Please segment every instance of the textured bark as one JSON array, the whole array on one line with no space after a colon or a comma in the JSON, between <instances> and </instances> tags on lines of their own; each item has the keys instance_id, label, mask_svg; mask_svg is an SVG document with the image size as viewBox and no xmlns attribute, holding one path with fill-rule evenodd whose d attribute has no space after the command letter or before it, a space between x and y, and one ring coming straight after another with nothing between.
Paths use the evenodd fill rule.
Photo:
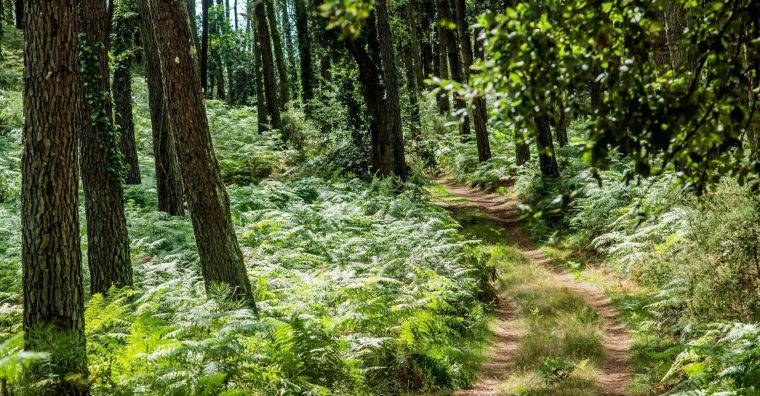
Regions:
<instances>
[{"instance_id":1,"label":"textured bark","mask_svg":"<svg viewBox=\"0 0 760 396\"><path fill-rule=\"evenodd\" d=\"M209 95L208 74L209 41L209 11L211 0L201 0L202 15L201 24L201 50L199 58L199 62L201 86L205 95Z\"/></svg>"},{"instance_id":2,"label":"textured bark","mask_svg":"<svg viewBox=\"0 0 760 396\"><path fill-rule=\"evenodd\" d=\"M288 75L281 37L275 10L275 6L273 0L267 0L265 6L271 34L275 57L277 72L279 80L279 105L281 110L284 110L285 104L289 102L289 82Z\"/></svg>"},{"instance_id":3,"label":"textured bark","mask_svg":"<svg viewBox=\"0 0 760 396\"><path fill-rule=\"evenodd\" d=\"M228 195L222 180L212 142L198 72L193 65L190 49L191 38L187 23L187 11L184 3L179 4L174 0L147 0L147 9L142 15L149 15L158 50L163 78L163 90L166 98L169 117L175 137L183 182L190 212L203 275L207 288L213 283L223 283L230 286L234 297L253 301L250 284L231 218Z\"/></svg>"},{"instance_id":4,"label":"textured bark","mask_svg":"<svg viewBox=\"0 0 760 396\"><path fill-rule=\"evenodd\" d=\"M541 116L534 119L537 135L536 142L538 151L540 168L543 177L551 179L558 178L560 175L552 139L551 126L549 120L545 117Z\"/></svg>"},{"instance_id":5,"label":"textured bark","mask_svg":"<svg viewBox=\"0 0 760 396\"><path fill-rule=\"evenodd\" d=\"M21 209L22 229L23 325L27 350L49 350L34 335L36 329L48 326L66 334L73 341L64 357L56 354L50 356L54 368L62 378L65 373L87 375L83 316L84 304L78 211L77 136L79 121L78 100L81 88L78 72L76 20L75 0L48 0L29 2L25 18L24 77L24 112L23 151L21 164L22 182L22 200ZM88 395L89 391L66 381L51 381L45 377L45 367L35 365L25 372L31 381L40 381L50 394L73 395ZM56 363L65 363L62 367L57 367Z\"/></svg>"},{"instance_id":6,"label":"textured bark","mask_svg":"<svg viewBox=\"0 0 760 396\"><path fill-rule=\"evenodd\" d=\"M120 149L124 158L125 172L124 180L126 184L136 185L141 183L139 164L135 140L133 116L131 78L134 59L133 50L136 41L132 38L137 27L137 21L133 18L118 17L113 23L115 28L113 47L114 60L113 76L114 80L112 88L114 101L116 126L118 126L120 135ZM113 10L108 11L112 14Z\"/></svg>"},{"instance_id":7,"label":"textured bark","mask_svg":"<svg viewBox=\"0 0 760 396\"><path fill-rule=\"evenodd\" d=\"M254 4L254 17L256 20L255 30L261 57L261 68L264 85L264 93L265 101L272 129L281 129L281 118L279 105L277 95L278 90L275 75L275 67L269 25L266 18L265 8L263 2L258 2Z\"/></svg>"},{"instance_id":8,"label":"textured bark","mask_svg":"<svg viewBox=\"0 0 760 396\"><path fill-rule=\"evenodd\" d=\"M295 0L296 17L297 37L300 56L300 71L302 90L302 100L307 103L314 98L314 70L312 56L311 42L308 25L309 24L308 9L306 2L308 0Z\"/></svg>"},{"instance_id":9,"label":"textured bark","mask_svg":"<svg viewBox=\"0 0 760 396\"><path fill-rule=\"evenodd\" d=\"M396 75L396 64L394 58L392 37L389 23L388 8L385 0L377 0L376 4L377 16L377 29L383 69L383 79L385 87L385 95L387 116L385 122L391 145L390 149L381 149L390 164L386 165L392 170L392 174L406 180L406 169L403 134L402 130L398 81ZM384 152L389 151L389 155Z\"/></svg>"},{"instance_id":10,"label":"textured bark","mask_svg":"<svg viewBox=\"0 0 760 396\"><path fill-rule=\"evenodd\" d=\"M442 52L446 52L446 56L449 63L449 72L452 80L461 83L465 82L463 66L459 49L457 43L458 39L454 31L440 25L445 22L453 20L449 0L436 0L439 26L439 36ZM470 134L469 118L465 112L460 128L461 134L466 137ZM454 102L457 110L467 111L467 103L461 98L455 95Z\"/></svg>"},{"instance_id":11,"label":"textured bark","mask_svg":"<svg viewBox=\"0 0 760 396\"><path fill-rule=\"evenodd\" d=\"M89 47L92 52L81 60L83 77L80 136L80 164L85 201L88 243L88 263L91 281L91 293L105 293L113 286L122 287L132 285L132 271L121 181L117 142L114 129L110 93L108 54L104 47L107 17L106 4L101 0L80 0L80 13L78 21L80 30L86 42L79 44Z\"/></svg>"},{"instance_id":12,"label":"textured bark","mask_svg":"<svg viewBox=\"0 0 760 396\"><path fill-rule=\"evenodd\" d=\"M143 13L147 10L146 0L137 0L140 10L140 27L145 63L145 71L149 94L149 105L151 120L158 200L158 210L174 216L181 216L185 215L182 184L180 175L174 138L171 130L162 85L163 77L158 56L155 39L150 23L150 16Z\"/></svg>"}]
</instances>

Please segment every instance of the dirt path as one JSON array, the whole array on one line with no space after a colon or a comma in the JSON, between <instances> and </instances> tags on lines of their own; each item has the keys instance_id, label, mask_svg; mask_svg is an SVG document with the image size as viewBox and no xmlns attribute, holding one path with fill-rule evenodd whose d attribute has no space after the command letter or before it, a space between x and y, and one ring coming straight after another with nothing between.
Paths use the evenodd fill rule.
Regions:
<instances>
[{"instance_id":1,"label":"dirt path","mask_svg":"<svg viewBox=\"0 0 760 396\"><path fill-rule=\"evenodd\" d=\"M435 181L446 187L452 195L466 198L467 201L443 203L443 207L478 209L488 214L491 219L503 224L509 234L526 257L545 268L559 281L570 290L583 296L586 300L599 314L602 321L603 337L602 341L607 357L599 376L601 395L626 396L625 386L630 380L630 349L631 341L624 326L620 322L609 298L595 285L577 280L551 263L530 240L519 225L521 218L516 206L519 202L515 195L503 196L487 193L480 190L458 185L447 179L439 179ZM495 396L498 385L509 376L509 360L519 346L519 329L514 312L504 300L497 311L499 330L495 333L494 340L486 355L488 359L481 368L474 389L458 391L455 395L484 396Z\"/></svg>"}]
</instances>

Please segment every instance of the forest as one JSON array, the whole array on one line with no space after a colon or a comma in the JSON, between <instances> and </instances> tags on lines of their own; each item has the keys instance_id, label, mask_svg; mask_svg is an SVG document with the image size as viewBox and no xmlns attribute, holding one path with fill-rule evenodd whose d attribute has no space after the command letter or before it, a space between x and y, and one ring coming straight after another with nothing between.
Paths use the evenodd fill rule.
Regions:
<instances>
[{"instance_id":1,"label":"forest","mask_svg":"<svg viewBox=\"0 0 760 396\"><path fill-rule=\"evenodd\" d=\"M0 0L0 396L57 395L541 396L760 395L760 0Z\"/></svg>"}]
</instances>

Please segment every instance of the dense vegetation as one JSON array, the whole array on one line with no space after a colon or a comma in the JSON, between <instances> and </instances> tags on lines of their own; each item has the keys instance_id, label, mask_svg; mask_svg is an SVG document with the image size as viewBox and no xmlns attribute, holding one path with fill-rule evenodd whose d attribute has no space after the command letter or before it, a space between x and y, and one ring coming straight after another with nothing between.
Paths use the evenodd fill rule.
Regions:
<instances>
[{"instance_id":1,"label":"dense vegetation","mask_svg":"<svg viewBox=\"0 0 760 396\"><path fill-rule=\"evenodd\" d=\"M759 187L760 3L750 0L555 1L357 0L170 1L166 0L52 0L48 2L0 1L0 395L370 395L437 394L475 387L505 317L519 336L496 391L506 395L588 395L609 393L601 379L608 357L604 320L588 296L574 290L557 272L604 291L632 340L625 394L752 395L760 393L760 208ZM465 210L451 203L478 205L477 197L457 197L435 181L438 176L520 201L521 226L551 263L538 263L508 231L514 225L483 210Z\"/></svg>"}]
</instances>

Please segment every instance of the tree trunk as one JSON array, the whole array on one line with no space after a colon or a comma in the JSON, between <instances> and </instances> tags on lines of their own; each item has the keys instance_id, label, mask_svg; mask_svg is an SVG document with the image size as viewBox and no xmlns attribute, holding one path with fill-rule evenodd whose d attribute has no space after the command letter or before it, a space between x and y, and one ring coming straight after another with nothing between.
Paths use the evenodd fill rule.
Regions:
<instances>
[{"instance_id":1,"label":"tree trunk","mask_svg":"<svg viewBox=\"0 0 760 396\"><path fill-rule=\"evenodd\" d=\"M259 133L269 130L269 117L265 101L264 92L264 86L261 68L261 57L260 46L258 45L257 40L252 40L253 50L253 59L254 77L256 90L258 130ZM250 19L251 23L255 33L256 29L256 20L251 15Z\"/></svg>"},{"instance_id":2,"label":"tree trunk","mask_svg":"<svg viewBox=\"0 0 760 396\"><path fill-rule=\"evenodd\" d=\"M564 101L560 100L558 106L557 120L555 129L556 133L556 139L560 147L565 147L568 143L568 137L567 132L570 121L570 114L565 111L565 106Z\"/></svg>"},{"instance_id":3,"label":"tree trunk","mask_svg":"<svg viewBox=\"0 0 760 396\"><path fill-rule=\"evenodd\" d=\"M311 43L308 25L309 21L308 12L308 8L306 4L306 0L295 0L296 17L297 37L300 59L300 67L302 91L302 98L304 103L307 103L313 99L314 95L314 83L312 54Z\"/></svg>"},{"instance_id":4,"label":"tree trunk","mask_svg":"<svg viewBox=\"0 0 760 396\"><path fill-rule=\"evenodd\" d=\"M419 91L421 92L425 90L424 76L423 72L421 54L421 49L418 37L417 20L415 6L413 3L406 6L406 23L410 29L409 33L410 39L410 47L408 53L411 57L411 62L406 67L413 67L412 73L415 78L413 82Z\"/></svg>"},{"instance_id":5,"label":"tree trunk","mask_svg":"<svg viewBox=\"0 0 760 396\"><path fill-rule=\"evenodd\" d=\"M283 29L283 33L285 38L285 45L288 62L288 71L290 86L290 92L292 92L292 97L297 98L299 83L296 61L295 48L293 41L291 20L288 7L288 1L282 0L280 1L281 7L281 17Z\"/></svg>"},{"instance_id":6,"label":"tree trunk","mask_svg":"<svg viewBox=\"0 0 760 396\"><path fill-rule=\"evenodd\" d=\"M196 17L196 0L187 0L188 4L188 18L192 35L193 42L195 51L196 52L195 56L197 62L197 57L199 57L201 53L201 44L200 39L198 33Z\"/></svg>"},{"instance_id":7,"label":"tree trunk","mask_svg":"<svg viewBox=\"0 0 760 396\"><path fill-rule=\"evenodd\" d=\"M406 167L403 135L401 121L400 103L393 50L393 42L389 22L388 10L386 0L377 0L376 6L377 14L377 27L383 70L383 79L385 86L387 116L385 120L391 146L389 158L393 174L404 180L406 179Z\"/></svg>"},{"instance_id":8,"label":"tree trunk","mask_svg":"<svg viewBox=\"0 0 760 396\"><path fill-rule=\"evenodd\" d=\"M445 26L441 26L439 30L440 34L439 38L441 42L442 52L446 52L449 64L449 70L452 80L461 83L465 83L463 68L457 44L457 38L454 32ZM461 118L461 123L460 132L465 137L471 134L469 122L469 118L466 113L467 108L467 104L464 99L455 94L454 102L457 109L464 112ZM449 0L436 0L439 24L448 21L452 21L451 10Z\"/></svg>"},{"instance_id":9,"label":"tree trunk","mask_svg":"<svg viewBox=\"0 0 760 396\"><path fill-rule=\"evenodd\" d=\"M485 98L481 97L475 97L472 102L472 106L471 110L476 137L476 142L478 151L479 161L483 162L491 159L491 151L487 128L487 112ZM461 45L461 52L463 63L463 69L465 82L469 82L473 60L472 40L467 20L465 0L453 0L455 4L456 21Z\"/></svg>"},{"instance_id":10,"label":"tree trunk","mask_svg":"<svg viewBox=\"0 0 760 396\"><path fill-rule=\"evenodd\" d=\"M274 57L269 27L263 2L260 1L254 4L254 17L256 20L256 35L261 55L261 68L264 85L264 93L265 101L272 128L277 130L281 129L281 118L279 105L277 95L278 90L275 75Z\"/></svg>"},{"instance_id":11,"label":"tree trunk","mask_svg":"<svg viewBox=\"0 0 760 396\"><path fill-rule=\"evenodd\" d=\"M530 146L524 142L524 138L519 136L515 136L515 142L516 164L518 166L522 166L526 164L530 159Z\"/></svg>"},{"instance_id":12,"label":"tree trunk","mask_svg":"<svg viewBox=\"0 0 760 396\"><path fill-rule=\"evenodd\" d=\"M135 140L132 103L131 77L134 58L133 51L136 45L134 38L134 32L137 28L137 21L133 18L120 15L113 22L115 35L112 49L114 56L113 76L114 80L112 89L114 101L116 125L119 127L121 152L124 158L125 170L125 184L136 185L141 183L139 164ZM113 9L108 12L113 13Z\"/></svg>"},{"instance_id":13,"label":"tree trunk","mask_svg":"<svg viewBox=\"0 0 760 396\"><path fill-rule=\"evenodd\" d=\"M208 83L208 67L209 45L209 9L211 0L201 0L202 15L201 50L199 61L201 86L205 95L210 95Z\"/></svg>"},{"instance_id":14,"label":"tree trunk","mask_svg":"<svg viewBox=\"0 0 760 396\"><path fill-rule=\"evenodd\" d=\"M446 54L439 40L438 39L434 45L434 52L433 56L434 60L434 73L442 80L448 80L449 78L448 64ZM438 108L440 114L448 114L451 110L449 95L446 91L440 89L436 97ZM436 31L437 37L440 37L440 32L442 28L438 27Z\"/></svg>"},{"instance_id":15,"label":"tree trunk","mask_svg":"<svg viewBox=\"0 0 760 396\"><path fill-rule=\"evenodd\" d=\"M280 34L273 0L266 0L266 10L270 28L270 32L274 49L277 71L279 79L279 105L281 110L285 110L285 106L289 101L289 84L288 73Z\"/></svg>"},{"instance_id":16,"label":"tree trunk","mask_svg":"<svg viewBox=\"0 0 760 396\"><path fill-rule=\"evenodd\" d=\"M21 217L22 221L22 261L25 349L32 351L50 351L47 340L35 337L35 331L51 327L62 334L56 338L61 342L69 341L65 346L59 343L50 359L51 365L34 365L26 371L27 379L42 385L46 394L75 395L89 395L88 387L81 388L66 378L73 375L88 377L84 330L84 303L78 208L77 136L80 123L78 105L81 87L78 70L76 18L75 0L28 1L28 12L24 19L25 30L24 65L24 113L23 148L21 165L22 181ZM50 382L49 374L57 374L58 378ZM50 373L48 367L52 367L56 372Z\"/></svg>"},{"instance_id":17,"label":"tree trunk","mask_svg":"<svg viewBox=\"0 0 760 396\"><path fill-rule=\"evenodd\" d=\"M15 0L15 25L17 29L24 30L24 22L25 18L24 13L24 0Z\"/></svg>"},{"instance_id":18,"label":"tree trunk","mask_svg":"<svg viewBox=\"0 0 760 396\"><path fill-rule=\"evenodd\" d=\"M552 139L551 126L549 121L546 117L540 116L534 118L537 135L536 141L538 152L541 172L543 177L550 179L559 178L560 175L555 153Z\"/></svg>"},{"instance_id":19,"label":"tree trunk","mask_svg":"<svg viewBox=\"0 0 760 396\"><path fill-rule=\"evenodd\" d=\"M82 34L80 62L83 81L80 138L80 162L86 209L88 245L88 264L90 269L91 293L105 293L113 286L122 287L132 285L132 272L129 242L124 211L124 199L122 187L122 168L113 121L110 93L108 55L104 44L107 18L105 2L101 0L80 0L79 28Z\"/></svg>"},{"instance_id":20,"label":"tree trunk","mask_svg":"<svg viewBox=\"0 0 760 396\"><path fill-rule=\"evenodd\" d=\"M406 81L407 93L409 100L411 118L410 123L410 136L413 143L419 143L421 136L421 115L419 105L417 78L413 54L414 50L411 45L404 50L404 58L406 74Z\"/></svg>"},{"instance_id":21,"label":"tree trunk","mask_svg":"<svg viewBox=\"0 0 760 396\"><path fill-rule=\"evenodd\" d=\"M171 125L175 135L181 172L191 217L203 275L207 290L213 283L222 283L230 286L233 297L253 302L250 284L232 221L226 188L222 180L209 129L199 75L193 64L188 45L191 39L188 27L186 6L173 0L140 0L144 5L147 1L147 10L142 15L149 15L157 45L164 82L163 86Z\"/></svg>"},{"instance_id":22,"label":"tree trunk","mask_svg":"<svg viewBox=\"0 0 760 396\"><path fill-rule=\"evenodd\" d=\"M224 62L221 55L219 46L211 48L211 56L213 63L214 78L216 89L216 99L221 100L226 100L225 82L224 73ZM221 0L217 0L213 18L213 23L211 29L212 33L217 37L221 37L222 31L222 24L227 22L224 11L224 7Z\"/></svg>"},{"instance_id":23,"label":"tree trunk","mask_svg":"<svg viewBox=\"0 0 760 396\"><path fill-rule=\"evenodd\" d=\"M162 85L163 77L160 65L155 39L150 23L150 16L144 12L148 8L144 4L146 0L137 0L143 3L140 7L140 27L145 63L145 71L149 94L149 103L152 131L158 201L158 210L174 216L181 216L185 215L182 184L179 172L175 142L169 121Z\"/></svg>"}]
</instances>

